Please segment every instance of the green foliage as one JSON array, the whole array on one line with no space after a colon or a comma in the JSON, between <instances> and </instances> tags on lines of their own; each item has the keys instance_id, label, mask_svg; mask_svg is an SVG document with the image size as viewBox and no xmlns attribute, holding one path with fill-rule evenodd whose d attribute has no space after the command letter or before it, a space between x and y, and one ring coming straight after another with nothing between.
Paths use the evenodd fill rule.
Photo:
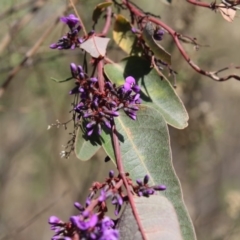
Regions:
<instances>
[{"instance_id":1,"label":"green foliage","mask_svg":"<svg viewBox=\"0 0 240 240\"><path fill-rule=\"evenodd\" d=\"M163 193L173 205L177 214L184 240L191 240L195 239L194 231L186 209L183 202L180 184L176 175L172 164L170 144L168 130L166 123L161 114L153 108L145 105L143 105L138 113L138 117L136 121L131 120L126 114L122 113L120 115L116 120L116 127L118 131L118 138L120 142L121 154L125 171L130 173L131 177L135 179L143 178L147 173L150 177L150 181L152 185L156 185L159 183L163 184L167 186L167 190ZM103 136L103 148L111 159L115 159L114 152L110 136L107 132Z\"/></svg>"},{"instance_id":2,"label":"green foliage","mask_svg":"<svg viewBox=\"0 0 240 240\"><path fill-rule=\"evenodd\" d=\"M182 129L186 127L188 119L188 115L182 102L176 94L169 81L165 78L160 79L159 75L155 69L151 68L150 63L146 60L139 57L128 57L123 60L119 63L115 64L108 64L104 66L105 73L111 81L119 85L124 84L124 79L128 76L133 76L138 82L138 84L141 88L141 96L142 102L146 105L151 106L160 112L165 119L166 122L170 125L177 128Z\"/></svg>"},{"instance_id":3,"label":"green foliage","mask_svg":"<svg viewBox=\"0 0 240 240\"><path fill-rule=\"evenodd\" d=\"M120 48L128 54L132 55L136 55L140 54L140 48L136 46L137 39L135 35L136 34L133 34L131 30L132 28L130 22L123 16L119 14L119 15L116 16L114 24L113 34L113 38L114 40Z\"/></svg>"}]
</instances>

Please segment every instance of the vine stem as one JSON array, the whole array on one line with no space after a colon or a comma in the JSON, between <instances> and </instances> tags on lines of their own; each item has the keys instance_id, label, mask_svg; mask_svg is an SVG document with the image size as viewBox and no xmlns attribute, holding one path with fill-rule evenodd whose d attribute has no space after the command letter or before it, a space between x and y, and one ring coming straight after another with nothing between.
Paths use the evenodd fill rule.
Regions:
<instances>
[{"instance_id":1,"label":"vine stem","mask_svg":"<svg viewBox=\"0 0 240 240\"><path fill-rule=\"evenodd\" d=\"M133 214L138 225L140 232L142 236L143 240L147 240L147 238L142 225L138 214L135 205L132 192L131 191L127 181L125 171L124 173L124 168L123 163L121 157L120 146L117 134L116 126L113 119L112 130L112 139L114 150L115 157L118 170L121 177L123 181L123 183L127 191L127 194L129 202L133 212Z\"/></svg>"}]
</instances>

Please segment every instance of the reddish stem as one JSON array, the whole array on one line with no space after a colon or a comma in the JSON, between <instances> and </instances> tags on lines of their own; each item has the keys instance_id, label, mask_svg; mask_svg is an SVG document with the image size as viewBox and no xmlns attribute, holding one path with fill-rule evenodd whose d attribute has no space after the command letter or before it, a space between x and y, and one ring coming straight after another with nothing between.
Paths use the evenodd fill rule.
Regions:
<instances>
[{"instance_id":1,"label":"reddish stem","mask_svg":"<svg viewBox=\"0 0 240 240\"><path fill-rule=\"evenodd\" d=\"M102 94L104 91L104 83L103 68L103 59L99 59L101 60L98 60L97 67L98 82L99 88L99 90Z\"/></svg>"},{"instance_id":2,"label":"reddish stem","mask_svg":"<svg viewBox=\"0 0 240 240\"><path fill-rule=\"evenodd\" d=\"M123 163L121 158L121 154L119 141L118 139L116 127L113 120L112 131L112 138L114 150L115 157L118 170L120 175L122 179L127 192L128 199L133 212L133 214L135 218L142 236L143 240L146 240L147 238L146 236L142 225L138 214L135 205L132 192L131 191L128 182L126 178L126 173L125 175Z\"/></svg>"}]
</instances>

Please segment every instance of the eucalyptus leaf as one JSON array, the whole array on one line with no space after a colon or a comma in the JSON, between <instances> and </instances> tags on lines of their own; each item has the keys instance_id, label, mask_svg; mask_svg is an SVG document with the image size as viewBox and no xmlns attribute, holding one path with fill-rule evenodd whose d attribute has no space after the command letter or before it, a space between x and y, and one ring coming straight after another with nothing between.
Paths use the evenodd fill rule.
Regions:
<instances>
[{"instance_id":1,"label":"eucalyptus leaf","mask_svg":"<svg viewBox=\"0 0 240 240\"><path fill-rule=\"evenodd\" d=\"M179 181L176 175L172 164L170 144L168 130L165 121L160 113L151 107L142 105L141 109L138 112L136 121L131 120L127 115L121 112L115 121L119 139L122 159L125 171L130 173L131 179L142 179L147 173L150 178L150 185L163 184L167 186L167 190L162 193L173 205L179 221L182 235L184 240L192 240L196 239L195 236L194 229L183 201L181 189ZM114 160L115 158L111 140L108 134L104 133L102 134L103 140L103 147L109 157Z\"/></svg>"},{"instance_id":2,"label":"eucalyptus leaf","mask_svg":"<svg viewBox=\"0 0 240 240\"><path fill-rule=\"evenodd\" d=\"M132 28L130 23L125 17L121 15L117 15L115 18L113 33L113 38L117 45L128 54L134 55L138 55L140 52L140 48L136 46L137 39L135 35L131 30Z\"/></svg>"},{"instance_id":3,"label":"eucalyptus leaf","mask_svg":"<svg viewBox=\"0 0 240 240\"><path fill-rule=\"evenodd\" d=\"M89 139L86 139L81 129L80 128L77 132L76 140L75 145L75 153L77 157L78 158L83 161L86 161L93 157L97 151L101 148L101 145L98 140L94 139L94 136L90 137L87 138Z\"/></svg>"},{"instance_id":4,"label":"eucalyptus leaf","mask_svg":"<svg viewBox=\"0 0 240 240\"><path fill-rule=\"evenodd\" d=\"M95 8L92 15L92 19L96 24L98 20L104 10L108 7L112 5L112 2L105 2L98 4Z\"/></svg>"},{"instance_id":5,"label":"eucalyptus leaf","mask_svg":"<svg viewBox=\"0 0 240 240\"><path fill-rule=\"evenodd\" d=\"M154 33L155 27L151 22L147 22L143 30L142 36L144 40L150 48L154 54L155 57L168 64L171 65L171 55L156 41L155 41L153 37Z\"/></svg>"},{"instance_id":6,"label":"eucalyptus leaf","mask_svg":"<svg viewBox=\"0 0 240 240\"><path fill-rule=\"evenodd\" d=\"M141 224L143 227L146 236L148 240L182 240L181 230L179 225L176 212L173 206L169 200L165 197L160 195L153 195L148 198L144 197L134 197L134 202ZM120 235L120 240L126 240L124 239L133 240L142 240L142 237L138 227L137 223L133 214L132 209L129 204L124 210L117 225L117 229L119 229Z\"/></svg>"},{"instance_id":7,"label":"eucalyptus leaf","mask_svg":"<svg viewBox=\"0 0 240 240\"><path fill-rule=\"evenodd\" d=\"M142 102L146 105L152 106L162 114L168 124L176 128L182 129L188 126L187 122L189 118L184 106L181 100L177 95L169 82L165 76L163 81L155 69L151 68L150 63L146 60L142 58L136 56L132 56L124 59L120 62L116 64L109 64L105 65L104 69L105 73L110 80L118 85L122 85L124 83L124 79L128 76L133 76L138 82L138 84L141 88L141 96Z\"/></svg>"},{"instance_id":8,"label":"eucalyptus leaf","mask_svg":"<svg viewBox=\"0 0 240 240\"><path fill-rule=\"evenodd\" d=\"M96 58L100 57L104 57L106 54L106 50L108 43L110 39L108 38L104 38L95 36L91 36L93 37L90 37L84 42L80 45L80 48L84 50L89 53L92 57Z\"/></svg>"}]
</instances>

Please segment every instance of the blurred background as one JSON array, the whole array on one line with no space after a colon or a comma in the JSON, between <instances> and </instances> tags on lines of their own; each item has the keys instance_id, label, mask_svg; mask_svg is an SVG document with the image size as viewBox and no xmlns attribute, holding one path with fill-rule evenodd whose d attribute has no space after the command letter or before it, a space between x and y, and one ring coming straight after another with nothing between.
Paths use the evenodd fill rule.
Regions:
<instances>
[{"instance_id":1,"label":"blurred background","mask_svg":"<svg viewBox=\"0 0 240 240\"><path fill-rule=\"evenodd\" d=\"M5 87L0 92L0 239L50 239L52 234L46 221L50 215L55 215L66 221L71 214L77 213L72 205L76 201L84 202L91 184L94 180L103 181L109 170L114 168L111 162L104 163L105 152L99 151L90 161L82 162L73 155L68 159L61 158L59 154L71 136L72 124L67 125L67 131L64 127L47 129L49 124L68 121L71 117L70 111L73 98L67 94L72 87L72 82L58 84L50 80L51 77L62 79L69 77L69 62L83 63L81 50L71 51L50 50L49 45L54 42L67 31L66 27L55 22L67 10L68 0L0 0L0 84ZM184 102L190 117L188 129L180 130L170 128L173 162L182 186L185 202L192 218L199 240L240 240L240 140L239 119L240 83L234 80L221 83L215 82L194 72L182 58L170 37L166 46L173 56L173 67L178 73L176 90ZM226 22L219 13L189 5L185 1L174 0L172 6L163 5L160 0L144 1L134 1L146 11L160 15L164 21L181 33L197 38L198 42L209 47L201 47L197 52L192 45L183 44L194 61L206 70L216 70L231 64L240 65L240 50L238 49L240 36L239 26L240 18L237 16L233 23ZM91 29L91 13L95 5L101 2L97 0L80 1L75 5L89 32ZM112 42L109 47L109 54L116 62L126 55ZM71 8L65 13L74 13Z\"/></svg>"}]
</instances>

